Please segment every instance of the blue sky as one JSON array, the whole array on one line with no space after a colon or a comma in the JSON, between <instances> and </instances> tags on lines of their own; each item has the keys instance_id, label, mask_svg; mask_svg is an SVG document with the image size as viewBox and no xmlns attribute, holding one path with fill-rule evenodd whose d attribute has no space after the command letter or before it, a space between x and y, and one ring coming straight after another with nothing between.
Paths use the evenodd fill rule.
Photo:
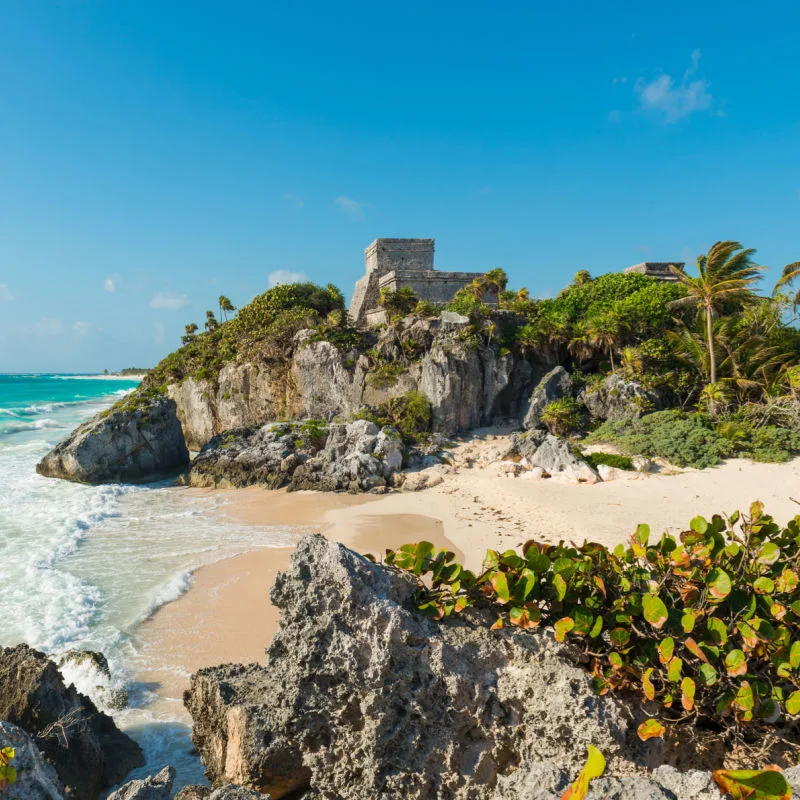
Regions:
<instances>
[{"instance_id":1,"label":"blue sky","mask_svg":"<svg viewBox=\"0 0 800 800\"><path fill-rule=\"evenodd\" d=\"M800 78L796 47L800 8L795 2L595 3L476 2L332 3L4 0L0 10L0 371L93 371L154 363L177 345L185 322L200 321L222 291L238 304L292 273L339 285L348 296L363 267L363 248L376 236L434 236L439 268L483 270L502 265L515 286L526 285L536 294L553 295L581 267L597 274L646 260L692 260L717 239L733 238L757 249L771 284L780 265L800 258Z\"/></svg>"}]
</instances>

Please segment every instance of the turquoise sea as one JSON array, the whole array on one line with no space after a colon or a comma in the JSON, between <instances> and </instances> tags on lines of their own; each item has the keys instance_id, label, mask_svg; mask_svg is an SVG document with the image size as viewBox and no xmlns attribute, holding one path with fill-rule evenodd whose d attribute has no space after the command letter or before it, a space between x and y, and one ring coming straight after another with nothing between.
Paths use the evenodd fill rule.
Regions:
<instances>
[{"instance_id":1,"label":"turquoise sea","mask_svg":"<svg viewBox=\"0 0 800 800\"><path fill-rule=\"evenodd\" d=\"M147 654L136 637L137 626L165 603L177 598L190 587L192 571L202 565L252 549L289 544L292 534L284 528L242 526L226 519L221 499L162 484L88 486L37 476L35 466L42 456L83 421L136 387L137 380L93 375L0 375L0 646L25 642L54 656L70 649L101 650L109 660L113 685L127 687L131 706L122 712L106 709L144 748L149 762L142 774L171 762L179 768L178 783L202 782L202 769L190 746L185 714L177 698L172 711L151 711L152 688L137 682L133 664L146 669ZM64 676L97 701L95 686L107 681L91 674L69 674Z\"/></svg>"}]
</instances>

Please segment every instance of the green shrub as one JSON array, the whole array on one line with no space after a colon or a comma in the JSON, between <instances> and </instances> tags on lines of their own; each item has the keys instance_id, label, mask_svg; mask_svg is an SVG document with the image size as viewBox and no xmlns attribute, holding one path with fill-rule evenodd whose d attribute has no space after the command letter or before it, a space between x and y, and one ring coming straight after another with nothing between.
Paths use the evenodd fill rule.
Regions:
<instances>
[{"instance_id":1,"label":"green shrub","mask_svg":"<svg viewBox=\"0 0 800 800\"><path fill-rule=\"evenodd\" d=\"M387 552L386 563L413 573L421 580L417 600L420 609L438 620L471 606L495 610L495 627L552 628L558 641L568 641L591 675L597 693L637 693L651 718L638 728L642 739L663 735L665 726L691 725L694 736L703 731L726 742L754 742L768 750L781 737L768 733L773 723L800 715L800 597L797 565L800 560L800 515L782 528L755 502L747 518L734 512L729 519L696 517L678 539L666 534L652 543L647 525L640 525L628 546L619 545L613 550L587 542L582 547L526 542L520 551L488 551L479 575L454 562L452 552L436 551L428 541ZM800 746L794 738L788 747L796 753Z\"/></svg>"},{"instance_id":2,"label":"green shrub","mask_svg":"<svg viewBox=\"0 0 800 800\"><path fill-rule=\"evenodd\" d=\"M420 300L414 309L413 313L422 318L431 318L440 316L441 312L441 308L430 301L424 300Z\"/></svg>"},{"instance_id":3,"label":"green shrub","mask_svg":"<svg viewBox=\"0 0 800 800\"><path fill-rule=\"evenodd\" d=\"M560 398L547 404L541 413L540 420L554 435L564 436L580 429L585 424L586 416L583 406L571 398Z\"/></svg>"},{"instance_id":4,"label":"green shrub","mask_svg":"<svg viewBox=\"0 0 800 800\"><path fill-rule=\"evenodd\" d=\"M702 468L717 465L725 458L733 454L734 449L730 442L712 429L705 418L698 414L687 414L678 410L668 410L648 414L640 418L629 418L618 421L606 421L586 438L586 444L605 442L616 445L628 456L639 455L663 458L678 467Z\"/></svg>"},{"instance_id":5,"label":"green shrub","mask_svg":"<svg viewBox=\"0 0 800 800\"><path fill-rule=\"evenodd\" d=\"M299 435L296 445L298 447L305 447L310 446L319 449L324 446L328 435L328 428L326 424L323 420L315 419L308 419L296 426L296 430Z\"/></svg>"},{"instance_id":6,"label":"green shrub","mask_svg":"<svg viewBox=\"0 0 800 800\"><path fill-rule=\"evenodd\" d=\"M732 419L720 422L716 427L717 432L731 444L736 454L763 462L785 462L800 452L800 436L797 432L773 425L757 427L748 419Z\"/></svg>"},{"instance_id":7,"label":"green shrub","mask_svg":"<svg viewBox=\"0 0 800 800\"><path fill-rule=\"evenodd\" d=\"M629 457L600 452L581 455L582 459L595 469L600 465L605 465L619 469L629 471L633 469L632 461Z\"/></svg>"},{"instance_id":8,"label":"green shrub","mask_svg":"<svg viewBox=\"0 0 800 800\"><path fill-rule=\"evenodd\" d=\"M399 376L408 370L401 361L390 361L388 362L379 362L371 367L368 372L366 379L367 384L374 388L382 389L391 387L396 383Z\"/></svg>"},{"instance_id":9,"label":"green shrub","mask_svg":"<svg viewBox=\"0 0 800 800\"><path fill-rule=\"evenodd\" d=\"M388 400L375 408L364 408L360 409L352 415L351 419L367 419L380 427L391 426L397 428L406 443L414 443L421 435L431 431L432 413L430 402L422 392L412 391L402 395Z\"/></svg>"}]
</instances>

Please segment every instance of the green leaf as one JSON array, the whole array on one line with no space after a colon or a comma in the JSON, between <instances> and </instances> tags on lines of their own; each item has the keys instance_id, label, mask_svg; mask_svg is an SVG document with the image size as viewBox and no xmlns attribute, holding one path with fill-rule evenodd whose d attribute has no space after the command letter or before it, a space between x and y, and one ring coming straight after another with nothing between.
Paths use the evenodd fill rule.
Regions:
<instances>
[{"instance_id":1,"label":"green leaf","mask_svg":"<svg viewBox=\"0 0 800 800\"><path fill-rule=\"evenodd\" d=\"M774 542L768 542L762 546L757 555L757 561L762 564L767 565L772 565L779 559L781 554L780 549Z\"/></svg>"},{"instance_id":2,"label":"green leaf","mask_svg":"<svg viewBox=\"0 0 800 800\"><path fill-rule=\"evenodd\" d=\"M551 563L550 559L545 555L532 548L528 552L526 559L529 567L533 572L540 573L546 572L550 569Z\"/></svg>"},{"instance_id":3,"label":"green leaf","mask_svg":"<svg viewBox=\"0 0 800 800\"><path fill-rule=\"evenodd\" d=\"M491 584L495 591L499 602L506 603L510 600L510 592L507 578L505 573L497 571L491 576Z\"/></svg>"},{"instance_id":4,"label":"green leaf","mask_svg":"<svg viewBox=\"0 0 800 800\"><path fill-rule=\"evenodd\" d=\"M718 677L716 669L711 665L703 662L698 669L698 676L703 684L706 686L713 686L717 681Z\"/></svg>"},{"instance_id":5,"label":"green leaf","mask_svg":"<svg viewBox=\"0 0 800 800\"><path fill-rule=\"evenodd\" d=\"M589 744L587 762L576 780L567 790L562 796L561 800L585 800L588 793L589 785L592 780L596 778L601 777L605 770L606 762L604 756L598 749Z\"/></svg>"},{"instance_id":6,"label":"green leaf","mask_svg":"<svg viewBox=\"0 0 800 800\"><path fill-rule=\"evenodd\" d=\"M575 623L573 619L569 617L565 617L558 620L554 625L556 641L563 642L567 634L575 627Z\"/></svg>"},{"instance_id":7,"label":"green leaf","mask_svg":"<svg viewBox=\"0 0 800 800\"><path fill-rule=\"evenodd\" d=\"M694 629L696 620L699 615L697 612L690 611L686 611L681 618L681 624L685 633L691 633Z\"/></svg>"},{"instance_id":8,"label":"green leaf","mask_svg":"<svg viewBox=\"0 0 800 800\"><path fill-rule=\"evenodd\" d=\"M785 704L787 713L793 716L800 713L800 691L792 692L787 699Z\"/></svg>"},{"instance_id":9,"label":"green leaf","mask_svg":"<svg viewBox=\"0 0 800 800\"><path fill-rule=\"evenodd\" d=\"M435 549L433 544L426 541L422 541L416 545L416 551L414 555L414 565L413 570L414 574L418 576L422 575L426 565L426 560Z\"/></svg>"},{"instance_id":10,"label":"green leaf","mask_svg":"<svg viewBox=\"0 0 800 800\"><path fill-rule=\"evenodd\" d=\"M567 585L564 579L560 574L556 574L552 580L552 585L556 593L558 600L562 601L566 595L567 589Z\"/></svg>"},{"instance_id":11,"label":"green leaf","mask_svg":"<svg viewBox=\"0 0 800 800\"><path fill-rule=\"evenodd\" d=\"M792 790L785 778L779 771L771 770L750 771L746 770L733 771L723 770L713 771L713 779L722 793L729 795L734 800L792 800Z\"/></svg>"},{"instance_id":12,"label":"green leaf","mask_svg":"<svg viewBox=\"0 0 800 800\"><path fill-rule=\"evenodd\" d=\"M697 516L691 520L690 524L690 528L697 533L702 535L706 533L708 529L708 523L703 516Z\"/></svg>"},{"instance_id":13,"label":"green leaf","mask_svg":"<svg viewBox=\"0 0 800 800\"><path fill-rule=\"evenodd\" d=\"M719 568L714 568L709 573L707 581L710 595L716 599L725 599L731 592L732 587L730 578L726 572Z\"/></svg>"},{"instance_id":14,"label":"green leaf","mask_svg":"<svg viewBox=\"0 0 800 800\"><path fill-rule=\"evenodd\" d=\"M643 613L645 620L651 624L655 628L660 629L668 619L668 612L666 607L662 600L656 595L652 594L645 594L642 598Z\"/></svg>"},{"instance_id":15,"label":"green leaf","mask_svg":"<svg viewBox=\"0 0 800 800\"><path fill-rule=\"evenodd\" d=\"M800 641L794 641L791 646L790 650L789 661L792 668L796 670L796 669L800 668Z\"/></svg>"},{"instance_id":16,"label":"green leaf","mask_svg":"<svg viewBox=\"0 0 800 800\"><path fill-rule=\"evenodd\" d=\"M706 621L706 627L709 635L712 641L717 644L722 645L726 644L728 639L727 629L725 623L717 617L711 616Z\"/></svg>"},{"instance_id":17,"label":"green leaf","mask_svg":"<svg viewBox=\"0 0 800 800\"><path fill-rule=\"evenodd\" d=\"M773 580L767 577L763 576L756 579L753 584L753 588L757 594L766 595L771 594L775 588L775 584Z\"/></svg>"},{"instance_id":18,"label":"green leaf","mask_svg":"<svg viewBox=\"0 0 800 800\"><path fill-rule=\"evenodd\" d=\"M670 682L676 683L680 682L683 664L682 659L674 657L668 666L668 678Z\"/></svg>"},{"instance_id":19,"label":"green leaf","mask_svg":"<svg viewBox=\"0 0 800 800\"><path fill-rule=\"evenodd\" d=\"M645 524L639 524L634 535L635 540L642 546L646 546L648 543L650 535L650 529L649 525Z\"/></svg>"},{"instance_id":20,"label":"green leaf","mask_svg":"<svg viewBox=\"0 0 800 800\"><path fill-rule=\"evenodd\" d=\"M746 674L747 670L747 660L743 651L739 649L733 649L726 655L725 660L726 669L729 676L737 676Z\"/></svg>"},{"instance_id":21,"label":"green leaf","mask_svg":"<svg viewBox=\"0 0 800 800\"><path fill-rule=\"evenodd\" d=\"M597 638L601 634L603 627L603 619L600 615L595 620L594 624L589 634L589 638Z\"/></svg>"},{"instance_id":22,"label":"green leaf","mask_svg":"<svg viewBox=\"0 0 800 800\"><path fill-rule=\"evenodd\" d=\"M681 682L681 688L682 696L681 700L684 710L689 711L693 710L696 687L695 683L691 678L685 677Z\"/></svg>"},{"instance_id":23,"label":"green leaf","mask_svg":"<svg viewBox=\"0 0 800 800\"><path fill-rule=\"evenodd\" d=\"M630 633L623 628L617 627L612 630L609 635L613 644L617 647L622 648L626 646L630 640Z\"/></svg>"},{"instance_id":24,"label":"green leaf","mask_svg":"<svg viewBox=\"0 0 800 800\"><path fill-rule=\"evenodd\" d=\"M674 653L675 640L671 637L667 637L658 644L659 658L662 664L668 664Z\"/></svg>"}]
</instances>

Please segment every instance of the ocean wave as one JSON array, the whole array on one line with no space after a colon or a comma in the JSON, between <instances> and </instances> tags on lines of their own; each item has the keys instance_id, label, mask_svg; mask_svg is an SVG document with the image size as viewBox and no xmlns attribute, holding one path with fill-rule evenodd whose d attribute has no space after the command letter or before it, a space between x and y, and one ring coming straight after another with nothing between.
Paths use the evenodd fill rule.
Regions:
<instances>
[{"instance_id":1,"label":"ocean wave","mask_svg":"<svg viewBox=\"0 0 800 800\"><path fill-rule=\"evenodd\" d=\"M193 573L190 569L174 575L171 579L157 589L150 602L143 613L138 619L136 625L150 618L163 606L178 599L186 593L191 586L193 578Z\"/></svg>"},{"instance_id":2,"label":"ocean wave","mask_svg":"<svg viewBox=\"0 0 800 800\"><path fill-rule=\"evenodd\" d=\"M64 426L56 420L48 418L43 419L0 427L0 435L8 435L20 433L28 431L39 430L49 428L60 428Z\"/></svg>"}]
</instances>

